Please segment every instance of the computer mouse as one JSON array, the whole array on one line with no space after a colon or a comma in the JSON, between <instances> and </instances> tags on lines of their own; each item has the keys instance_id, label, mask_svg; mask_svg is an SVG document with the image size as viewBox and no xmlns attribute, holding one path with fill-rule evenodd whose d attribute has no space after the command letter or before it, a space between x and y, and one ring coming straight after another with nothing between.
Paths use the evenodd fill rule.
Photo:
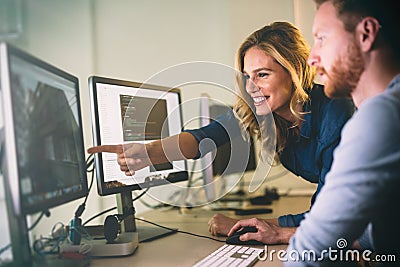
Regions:
<instances>
[{"instance_id":1,"label":"computer mouse","mask_svg":"<svg viewBox=\"0 0 400 267\"><path fill-rule=\"evenodd\" d=\"M244 228L237 231L232 235L226 238L226 242L227 244L236 245L263 245L265 244L261 242L256 240L241 241L239 238L241 235L249 232L253 232L254 233L258 231L256 227L252 227L248 226L249 227L244 227Z\"/></svg>"}]
</instances>

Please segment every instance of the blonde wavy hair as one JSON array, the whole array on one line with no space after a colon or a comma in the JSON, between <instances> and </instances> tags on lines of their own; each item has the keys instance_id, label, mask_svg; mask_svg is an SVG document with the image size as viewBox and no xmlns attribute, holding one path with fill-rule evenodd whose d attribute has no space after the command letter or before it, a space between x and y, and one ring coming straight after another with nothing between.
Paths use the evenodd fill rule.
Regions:
<instances>
[{"instance_id":1,"label":"blonde wavy hair","mask_svg":"<svg viewBox=\"0 0 400 267\"><path fill-rule=\"evenodd\" d=\"M299 104L302 105L309 100L307 91L312 89L315 74L315 70L307 64L310 48L298 29L292 24L288 22L275 22L256 31L246 38L238 50L237 57L237 69L241 71L236 77L240 95L234 105L235 114L241 121L246 131L260 139L261 137L261 130L256 118L254 105L252 99L246 91L246 82L242 74L244 66L244 58L247 51L252 47L256 47L262 50L268 55L272 57L291 75L293 91L290 103L290 109L299 124L302 119L303 112L296 109ZM276 129L276 151L280 154L286 145L288 133L288 122L273 112Z\"/></svg>"}]
</instances>

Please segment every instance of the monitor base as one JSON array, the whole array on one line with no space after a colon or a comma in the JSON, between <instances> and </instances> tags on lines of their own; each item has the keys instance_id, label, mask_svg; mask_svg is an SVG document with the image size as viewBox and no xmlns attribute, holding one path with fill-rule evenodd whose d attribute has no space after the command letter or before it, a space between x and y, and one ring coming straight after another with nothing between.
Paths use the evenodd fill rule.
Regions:
<instances>
[{"instance_id":1,"label":"monitor base","mask_svg":"<svg viewBox=\"0 0 400 267\"><path fill-rule=\"evenodd\" d=\"M71 252L78 252L86 249L85 245L87 244L87 249L91 250L86 254L92 257L112 257L127 256L132 255L135 251L138 245L139 241L137 232L122 232L116 239L113 243L109 243L104 239L85 240L79 245L74 245L70 243L63 244L60 249L60 253Z\"/></svg>"},{"instance_id":2,"label":"monitor base","mask_svg":"<svg viewBox=\"0 0 400 267\"><path fill-rule=\"evenodd\" d=\"M175 228L171 229L167 229L159 227L145 226L137 226L137 230L139 237L139 241L140 243L147 242L160 238L173 234L177 233L178 229Z\"/></svg>"}]
</instances>

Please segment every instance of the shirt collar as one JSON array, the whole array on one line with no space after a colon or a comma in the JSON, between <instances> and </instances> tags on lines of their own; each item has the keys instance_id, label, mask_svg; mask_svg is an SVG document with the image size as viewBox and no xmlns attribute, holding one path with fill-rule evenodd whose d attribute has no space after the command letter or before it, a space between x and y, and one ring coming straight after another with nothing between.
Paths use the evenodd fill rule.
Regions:
<instances>
[{"instance_id":1,"label":"shirt collar","mask_svg":"<svg viewBox=\"0 0 400 267\"><path fill-rule=\"evenodd\" d=\"M303 107L303 112L305 112L304 116L304 120L302 123L302 125L300 131L300 136L305 138L309 139L311 135L311 99L308 100Z\"/></svg>"},{"instance_id":2,"label":"shirt collar","mask_svg":"<svg viewBox=\"0 0 400 267\"><path fill-rule=\"evenodd\" d=\"M388 89L390 89L394 87L398 84L400 83L400 74L397 74L391 81L389 84Z\"/></svg>"}]
</instances>

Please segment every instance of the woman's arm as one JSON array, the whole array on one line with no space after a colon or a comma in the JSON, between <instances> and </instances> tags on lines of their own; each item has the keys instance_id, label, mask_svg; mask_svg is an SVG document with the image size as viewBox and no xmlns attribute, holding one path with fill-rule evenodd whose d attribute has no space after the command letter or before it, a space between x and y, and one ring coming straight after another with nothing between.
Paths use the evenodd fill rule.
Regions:
<instances>
[{"instance_id":1,"label":"woman's arm","mask_svg":"<svg viewBox=\"0 0 400 267\"><path fill-rule=\"evenodd\" d=\"M194 158L197 154L198 150L198 142L192 134L185 132L179 134L145 144L139 143L135 143L112 145L104 145L92 147L87 150L88 153L101 153L105 152L117 154L117 161L120 166L121 171L125 172L126 175L133 175L135 171L143 168L147 166L157 164L179 160Z\"/></svg>"},{"instance_id":2,"label":"woman's arm","mask_svg":"<svg viewBox=\"0 0 400 267\"><path fill-rule=\"evenodd\" d=\"M179 134L145 144L139 143L135 143L112 145L103 145L89 148L87 151L91 154L105 152L117 154L117 160L121 170L127 175L133 175L135 171L150 165L163 163L186 159L195 159L203 156L199 151L199 143L204 139L211 139L214 143L214 148L229 142L232 138L240 133L238 123L232 112L230 112L219 117L208 125L199 129L184 131ZM202 148L202 153L205 154L209 148Z\"/></svg>"}]
</instances>

